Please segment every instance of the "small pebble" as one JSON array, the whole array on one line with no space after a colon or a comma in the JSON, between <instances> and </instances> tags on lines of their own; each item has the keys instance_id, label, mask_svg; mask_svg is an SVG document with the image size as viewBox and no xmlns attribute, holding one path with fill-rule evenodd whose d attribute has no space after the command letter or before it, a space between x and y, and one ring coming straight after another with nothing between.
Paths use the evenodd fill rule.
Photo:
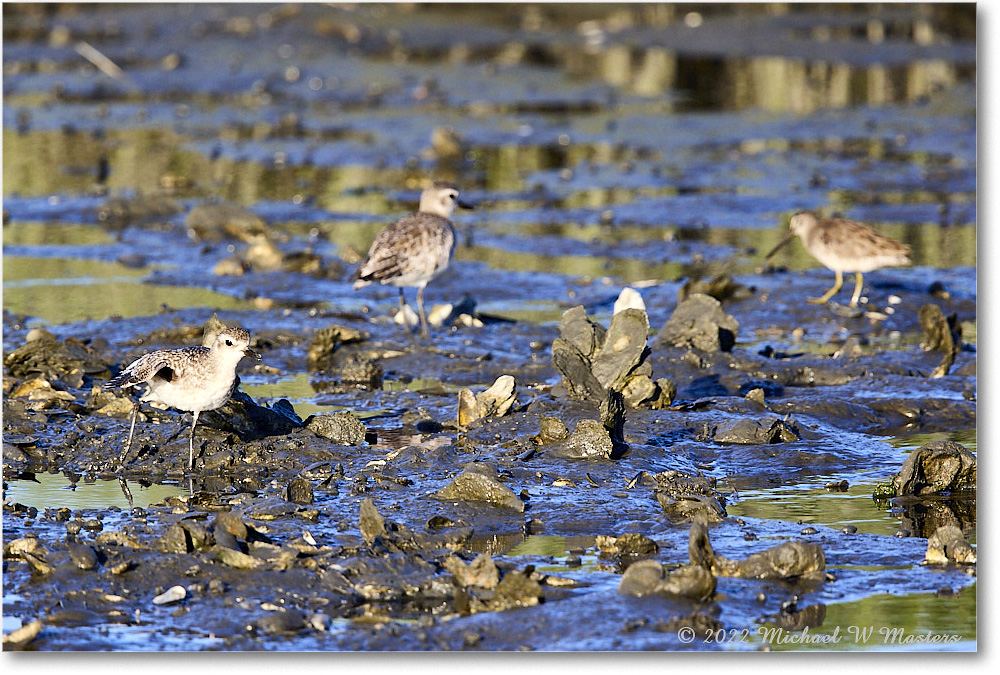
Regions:
<instances>
[{"instance_id":1,"label":"small pebble","mask_svg":"<svg viewBox=\"0 0 1000 675\"><path fill-rule=\"evenodd\" d=\"M800 533L804 535L809 535L818 534L818 530L815 528L810 526L802 529Z\"/></svg>"},{"instance_id":2,"label":"small pebble","mask_svg":"<svg viewBox=\"0 0 1000 675\"><path fill-rule=\"evenodd\" d=\"M853 525L846 525L840 528L843 533L848 534L853 534L857 532L858 528Z\"/></svg>"}]
</instances>

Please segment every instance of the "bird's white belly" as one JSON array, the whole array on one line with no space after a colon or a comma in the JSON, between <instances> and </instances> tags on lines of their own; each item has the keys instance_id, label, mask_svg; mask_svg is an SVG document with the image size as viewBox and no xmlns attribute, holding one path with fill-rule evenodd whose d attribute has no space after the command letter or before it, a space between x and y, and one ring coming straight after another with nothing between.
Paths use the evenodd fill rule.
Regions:
<instances>
[{"instance_id":1,"label":"bird's white belly","mask_svg":"<svg viewBox=\"0 0 1000 675\"><path fill-rule=\"evenodd\" d=\"M231 392L233 381L219 383L203 383L199 386L179 386L173 382L158 382L150 383L149 391L142 400L159 402L182 411L197 412L208 410L213 410L223 405L228 399Z\"/></svg>"}]
</instances>

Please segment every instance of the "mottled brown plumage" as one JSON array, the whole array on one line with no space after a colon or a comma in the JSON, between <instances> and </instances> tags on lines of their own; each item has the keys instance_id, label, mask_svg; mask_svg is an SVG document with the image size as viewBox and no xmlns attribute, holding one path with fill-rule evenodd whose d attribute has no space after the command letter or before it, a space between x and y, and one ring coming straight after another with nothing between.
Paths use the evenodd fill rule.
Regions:
<instances>
[{"instance_id":1,"label":"mottled brown plumage","mask_svg":"<svg viewBox=\"0 0 1000 675\"><path fill-rule=\"evenodd\" d=\"M194 414L189 439L189 468L193 468L193 436L200 412L219 408L229 399L236 385L236 366L245 355L259 360L259 356L249 348L250 334L239 326L224 329L217 335L211 348L196 346L178 349L154 351L139 358L105 384L110 388L129 388L144 383L147 387L146 391L134 405L131 420L129 436L119 462L123 466L131 447L136 419L142 402L154 401Z\"/></svg>"},{"instance_id":2,"label":"mottled brown plumage","mask_svg":"<svg viewBox=\"0 0 1000 675\"><path fill-rule=\"evenodd\" d=\"M455 231L450 219L456 205L472 208L458 199L459 193L456 187L450 183L436 182L422 192L418 212L406 216L381 230L370 247L368 254L353 276L355 290L374 282L397 286L400 290L400 308L405 309L404 287L418 287L417 300L422 331L425 336L429 334L423 303L423 293L426 285L448 267L455 245Z\"/></svg>"},{"instance_id":3,"label":"mottled brown plumage","mask_svg":"<svg viewBox=\"0 0 1000 675\"><path fill-rule=\"evenodd\" d=\"M839 218L818 219L811 212L800 212L793 216L790 222L790 232L766 257L767 261L796 235L800 237L806 250L823 265L835 272L835 285L819 298L808 298L809 302L820 304L828 302L843 286L843 272L855 272L855 289L850 306L855 308L860 297L863 283L863 273L887 266L897 266L909 264L909 247L874 231L868 226L860 222Z\"/></svg>"}]
</instances>

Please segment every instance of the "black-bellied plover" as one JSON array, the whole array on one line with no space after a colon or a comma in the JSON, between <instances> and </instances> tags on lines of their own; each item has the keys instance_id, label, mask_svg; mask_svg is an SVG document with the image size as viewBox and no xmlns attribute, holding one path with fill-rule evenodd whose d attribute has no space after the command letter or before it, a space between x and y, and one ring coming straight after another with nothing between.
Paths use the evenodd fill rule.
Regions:
<instances>
[{"instance_id":1,"label":"black-bellied plover","mask_svg":"<svg viewBox=\"0 0 1000 675\"><path fill-rule=\"evenodd\" d=\"M136 420L142 401L159 402L182 411L193 412L193 420L189 438L189 469L193 468L193 440L199 412L217 409L229 399L236 386L236 366L245 355L260 360L259 354L249 348L250 334L242 328L230 327L218 333L211 347L195 346L177 349L154 351L139 358L105 384L112 388L127 388L142 384L147 386L146 392L134 403L128 439L119 461L123 467L131 446Z\"/></svg>"},{"instance_id":2,"label":"black-bellied plover","mask_svg":"<svg viewBox=\"0 0 1000 675\"><path fill-rule=\"evenodd\" d=\"M401 312L405 312L404 286L418 288L416 297L423 336L429 336L428 326L423 304L423 293L427 284L446 269L454 252L455 242L455 231L450 219L455 207L473 208L459 199L459 191L454 185L444 182L436 182L422 192L418 212L407 215L381 230L373 242L365 259L353 275L355 290L374 282L399 286Z\"/></svg>"},{"instance_id":3,"label":"black-bellied plover","mask_svg":"<svg viewBox=\"0 0 1000 675\"><path fill-rule=\"evenodd\" d=\"M789 234L765 257L767 261L796 235L800 237L806 250L824 266L835 272L835 284L820 298L807 298L808 302L819 304L827 303L842 287L844 272L855 271L855 289L850 306L856 307L862 291L863 274L881 267L906 265L910 263L908 246L877 233L864 223L840 218L819 219L811 212L800 212L791 217Z\"/></svg>"}]
</instances>

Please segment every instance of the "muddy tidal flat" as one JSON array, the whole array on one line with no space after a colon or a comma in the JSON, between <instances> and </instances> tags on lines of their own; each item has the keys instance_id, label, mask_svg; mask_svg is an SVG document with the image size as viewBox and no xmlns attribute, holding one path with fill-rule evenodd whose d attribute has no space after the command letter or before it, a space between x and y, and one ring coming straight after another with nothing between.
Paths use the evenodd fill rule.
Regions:
<instances>
[{"instance_id":1,"label":"muddy tidal flat","mask_svg":"<svg viewBox=\"0 0 1000 675\"><path fill-rule=\"evenodd\" d=\"M3 11L3 649L37 651L758 651L973 651L977 650L976 520L977 400L976 9L974 5L332 5L320 4L7 5ZM393 286L352 287L351 277L381 227L416 209L421 190L434 180L453 182L475 209L455 211L455 258L425 289L431 336L414 331ZM242 360L231 400L199 417L188 470L190 413L143 403L127 463L120 462L136 394L105 385L148 351L201 345L227 325L246 328L262 361ZM796 239L765 261L800 210L859 220L908 247L910 264L866 271L858 307L850 306L853 275L827 304L812 304L835 279Z\"/></svg>"}]
</instances>

